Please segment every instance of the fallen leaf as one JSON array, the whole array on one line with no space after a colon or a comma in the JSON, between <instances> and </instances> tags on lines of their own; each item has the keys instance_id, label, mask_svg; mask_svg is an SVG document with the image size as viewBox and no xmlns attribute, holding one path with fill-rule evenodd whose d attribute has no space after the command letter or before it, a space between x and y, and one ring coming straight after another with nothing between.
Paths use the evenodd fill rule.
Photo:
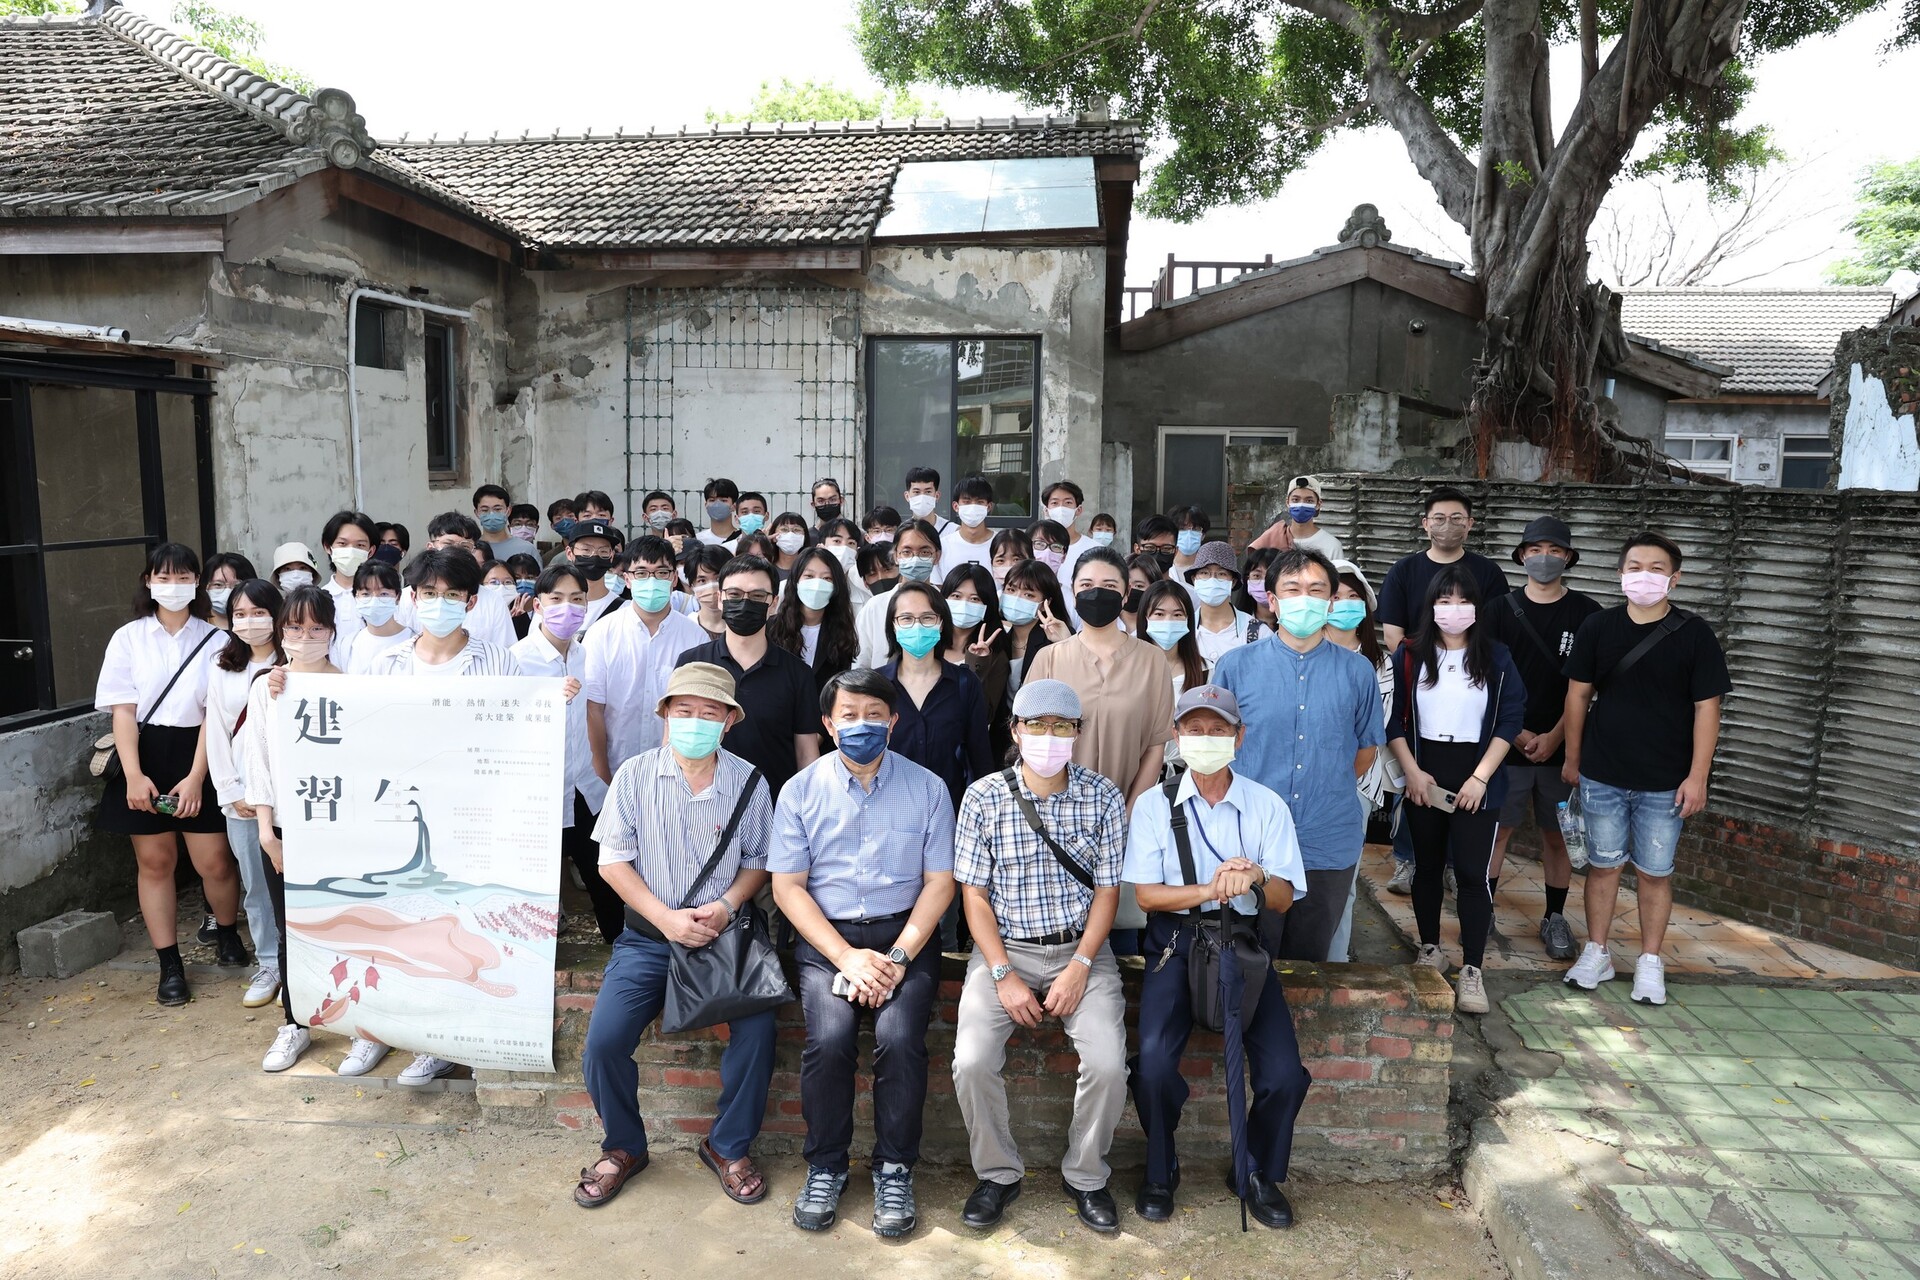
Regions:
<instances>
[{"instance_id":1,"label":"fallen leaf","mask_svg":"<svg viewBox=\"0 0 1920 1280\"><path fill-rule=\"evenodd\" d=\"M384 1151L376 1151L374 1154L375 1158L384 1159L388 1158L388 1153Z\"/></svg>"},{"instance_id":2,"label":"fallen leaf","mask_svg":"<svg viewBox=\"0 0 1920 1280\"><path fill-rule=\"evenodd\" d=\"M458 1235L450 1238L453 1243L465 1243L471 1240L471 1235Z\"/></svg>"},{"instance_id":3,"label":"fallen leaf","mask_svg":"<svg viewBox=\"0 0 1920 1280\"><path fill-rule=\"evenodd\" d=\"M253 1250L256 1255L264 1255L267 1251L263 1248L257 1247Z\"/></svg>"},{"instance_id":4,"label":"fallen leaf","mask_svg":"<svg viewBox=\"0 0 1920 1280\"><path fill-rule=\"evenodd\" d=\"M173 1100L177 1100L181 1097L178 1091L172 1091L170 1096Z\"/></svg>"},{"instance_id":5,"label":"fallen leaf","mask_svg":"<svg viewBox=\"0 0 1920 1280\"><path fill-rule=\"evenodd\" d=\"M94 1078L89 1077L79 1082L79 1087L89 1087L96 1083Z\"/></svg>"},{"instance_id":6,"label":"fallen leaf","mask_svg":"<svg viewBox=\"0 0 1920 1280\"><path fill-rule=\"evenodd\" d=\"M176 1214L184 1214L191 1206L191 1202L184 1202L180 1207Z\"/></svg>"}]
</instances>

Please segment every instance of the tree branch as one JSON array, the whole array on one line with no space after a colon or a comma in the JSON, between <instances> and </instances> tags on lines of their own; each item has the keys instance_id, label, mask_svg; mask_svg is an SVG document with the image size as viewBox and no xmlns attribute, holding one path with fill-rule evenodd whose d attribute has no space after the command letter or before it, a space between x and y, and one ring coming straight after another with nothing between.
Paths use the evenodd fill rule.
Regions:
<instances>
[{"instance_id":1,"label":"tree branch","mask_svg":"<svg viewBox=\"0 0 1920 1280\"><path fill-rule=\"evenodd\" d=\"M1367 36L1367 77L1369 102L1400 135L1418 172L1433 188L1444 210L1457 224L1472 229L1476 168L1441 125L1427 102L1415 93L1392 64L1388 31L1378 27Z\"/></svg>"}]
</instances>

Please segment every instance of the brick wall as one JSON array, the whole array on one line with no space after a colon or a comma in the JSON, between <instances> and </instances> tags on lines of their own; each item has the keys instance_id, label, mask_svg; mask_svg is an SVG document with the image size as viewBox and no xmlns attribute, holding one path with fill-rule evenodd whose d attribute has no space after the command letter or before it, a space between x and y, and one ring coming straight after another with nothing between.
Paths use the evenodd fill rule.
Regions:
<instances>
[{"instance_id":1,"label":"brick wall","mask_svg":"<svg viewBox=\"0 0 1920 1280\"><path fill-rule=\"evenodd\" d=\"M1279 971L1314 1083L1295 1135L1298 1168L1321 1177L1368 1181L1430 1175L1449 1163L1448 1104L1453 1021L1451 988L1429 969L1362 966L1294 966ZM555 1074L478 1072L478 1098L488 1118L509 1123L560 1126L597 1134L598 1121L583 1086L578 1059L606 954L604 948L563 957L556 984ZM725 1027L673 1037L650 1030L638 1049L641 1107L656 1146L689 1146L709 1129ZM1057 1022L1011 1040L1006 1069L1012 1125L1030 1165L1043 1168L1058 1159L1070 1118L1077 1059ZM922 1155L935 1163L965 1163L968 1143L953 1092L950 1062L963 961L947 956L930 1036L932 1066ZM1196 1031L1181 1067L1193 1091L1180 1128L1182 1149L1194 1160L1210 1145L1224 1152L1228 1132L1220 1037ZM775 1072L758 1150L769 1153L798 1151L802 1134L798 1073L804 1030L797 1001L781 1011ZM1124 1170L1144 1164L1144 1141L1130 1104L1116 1134L1111 1163ZM871 1133L870 1083L863 1072L857 1092L857 1152ZM1137 962L1123 967L1132 1029L1141 971Z\"/></svg>"}]
</instances>

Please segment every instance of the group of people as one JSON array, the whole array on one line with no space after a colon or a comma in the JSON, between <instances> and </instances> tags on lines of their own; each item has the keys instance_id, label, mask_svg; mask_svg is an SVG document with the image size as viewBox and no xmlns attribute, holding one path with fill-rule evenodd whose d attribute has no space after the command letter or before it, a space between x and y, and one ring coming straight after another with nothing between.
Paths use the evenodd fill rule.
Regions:
<instances>
[{"instance_id":1,"label":"group of people","mask_svg":"<svg viewBox=\"0 0 1920 1280\"><path fill-rule=\"evenodd\" d=\"M874 1231L889 1238L910 1232L940 953L969 950L951 1068L979 1182L961 1212L969 1227L991 1227L1020 1193L1025 1173L1000 1074L1013 1029L1059 1018L1080 1059L1061 1185L1091 1230L1118 1229L1106 1155L1129 1095L1147 1137L1148 1161L1133 1207L1148 1222L1170 1218L1181 1176L1174 1139L1188 1091L1178 1065L1195 1020L1187 963L1209 920L1270 959L1344 962L1368 822L1390 825L1420 930L1419 962L1447 973L1438 926L1451 877L1461 929L1456 1008L1486 1012L1483 960L1500 854L1533 810L1549 883L1544 945L1574 959L1563 909L1571 874L1557 813L1576 785L1587 828L1586 943L1567 979L1590 989L1614 975L1606 941L1622 866L1636 864L1642 929L1634 998L1665 1001L1658 955L1680 822L1704 805L1727 670L1710 627L1669 603L1683 553L1659 533L1637 534L1620 552L1625 605L1605 610L1561 581L1580 555L1564 522L1542 515L1512 551L1525 586L1465 547L1474 520L1467 496L1442 486L1426 497L1427 548L1394 564L1377 590L1320 520L1320 482L1295 477L1283 517L1238 553L1194 506L1138 521L1129 548L1066 480L1042 490L1043 519L995 525L992 483L965 477L944 512L939 473L910 469L901 502L850 519L837 481L815 483L806 512L771 514L763 494L709 480L696 526L664 492L646 494L630 537L607 494L591 491L537 510L486 484L467 513L436 516L417 556L406 528L344 511L325 523L319 549L282 544L264 575L244 555L155 547L135 598L136 618L111 639L95 701L111 712L121 773L104 788L97 822L132 839L163 1005L190 998L173 924L177 833L206 886L206 940L223 966L257 965L243 1001L284 1011L263 1069L286 1070L312 1043L286 992L284 861L274 815L292 800L269 724L284 674L560 676L568 701L560 841L612 952L582 1060L606 1137L572 1193L582 1207L605 1206L648 1161L633 1051L663 1006L673 949L706 947L744 913L771 912L793 957L806 1030L800 1077L807 1171L792 1217L808 1231L832 1227L851 1168L859 1024L872 1021ZM1240 1016L1252 1092L1244 1202L1269 1227L1293 1222L1285 1184L1295 1120L1310 1083L1279 983L1254 990ZM753 1204L769 1193L752 1155L774 1068L773 1012L730 1023L714 1123L699 1152L729 1198ZM1137 1038L1129 1055L1118 956L1144 956ZM369 1072L388 1047L355 1038L338 1070ZM418 1085L458 1067L422 1053L399 1076Z\"/></svg>"}]
</instances>

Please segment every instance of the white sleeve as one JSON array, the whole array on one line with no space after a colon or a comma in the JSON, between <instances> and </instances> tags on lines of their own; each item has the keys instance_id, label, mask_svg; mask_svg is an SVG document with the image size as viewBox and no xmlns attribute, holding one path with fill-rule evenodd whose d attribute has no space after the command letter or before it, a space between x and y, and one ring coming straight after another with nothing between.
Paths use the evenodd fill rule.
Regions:
<instances>
[{"instance_id":1,"label":"white sleeve","mask_svg":"<svg viewBox=\"0 0 1920 1280\"><path fill-rule=\"evenodd\" d=\"M219 803L222 807L244 798L241 763L236 756L232 722L226 716L218 694L219 686L236 678L245 678L245 672L228 672L216 667L210 674L205 729L208 775L215 788Z\"/></svg>"},{"instance_id":2,"label":"white sleeve","mask_svg":"<svg viewBox=\"0 0 1920 1280\"><path fill-rule=\"evenodd\" d=\"M97 710L108 711L119 705L139 706L140 694L134 673L132 627L128 625L116 630L108 644L97 683L95 706Z\"/></svg>"},{"instance_id":3,"label":"white sleeve","mask_svg":"<svg viewBox=\"0 0 1920 1280\"><path fill-rule=\"evenodd\" d=\"M240 742L245 775L244 800L251 806L267 805L277 807L273 771L276 754L272 744L270 731L273 709L267 679L255 680L249 692L247 718L241 729Z\"/></svg>"}]
</instances>

